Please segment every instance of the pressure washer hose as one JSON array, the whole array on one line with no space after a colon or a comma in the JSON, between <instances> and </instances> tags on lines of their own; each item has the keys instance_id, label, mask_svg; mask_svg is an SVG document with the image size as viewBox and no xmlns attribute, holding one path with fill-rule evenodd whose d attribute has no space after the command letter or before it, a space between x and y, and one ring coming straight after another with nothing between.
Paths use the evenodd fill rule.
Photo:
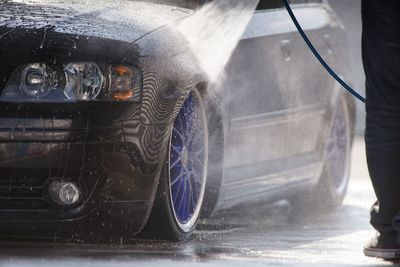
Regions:
<instances>
[{"instance_id":1,"label":"pressure washer hose","mask_svg":"<svg viewBox=\"0 0 400 267\"><path fill-rule=\"evenodd\" d=\"M298 31L306 43L309 48L318 60L322 65L334 79L342 85L345 90L346 90L355 97L362 102L365 103L365 98L363 97L354 90L344 81L340 78L326 62L319 53L309 39L299 23L290 6L288 2L288 0L283 0L285 6Z\"/></svg>"}]
</instances>

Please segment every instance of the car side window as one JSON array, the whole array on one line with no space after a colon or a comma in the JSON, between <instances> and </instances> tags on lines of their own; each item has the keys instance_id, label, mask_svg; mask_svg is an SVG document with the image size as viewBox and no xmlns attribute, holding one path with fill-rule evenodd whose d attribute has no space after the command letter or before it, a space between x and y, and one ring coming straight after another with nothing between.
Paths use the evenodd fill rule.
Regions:
<instances>
[{"instance_id":1,"label":"car side window","mask_svg":"<svg viewBox=\"0 0 400 267\"><path fill-rule=\"evenodd\" d=\"M290 0L289 2L292 4L298 4L313 3L321 3L321 0Z\"/></svg>"},{"instance_id":2,"label":"car side window","mask_svg":"<svg viewBox=\"0 0 400 267\"><path fill-rule=\"evenodd\" d=\"M260 0L258 6L257 5L257 10L261 10L274 9L284 7L283 1L281 0ZM321 0L290 0L288 1L292 4L316 3L321 3Z\"/></svg>"},{"instance_id":3,"label":"car side window","mask_svg":"<svg viewBox=\"0 0 400 267\"><path fill-rule=\"evenodd\" d=\"M260 0L258 6L257 5L257 10L262 10L273 9L283 7L283 1L281 0Z\"/></svg>"}]
</instances>

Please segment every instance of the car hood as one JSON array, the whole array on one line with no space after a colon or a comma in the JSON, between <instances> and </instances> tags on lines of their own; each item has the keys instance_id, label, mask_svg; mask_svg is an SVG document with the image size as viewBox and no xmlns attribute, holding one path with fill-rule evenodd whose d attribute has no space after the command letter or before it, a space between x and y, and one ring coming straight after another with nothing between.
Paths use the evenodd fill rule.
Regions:
<instances>
[{"instance_id":1,"label":"car hood","mask_svg":"<svg viewBox=\"0 0 400 267\"><path fill-rule=\"evenodd\" d=\"M116 0L79 1L73 0L13 0L0 3L0 40L15 30L25 29L29 30L42 29L50 29L55 32L63 33L79 37L97 37L131 43L139 39L145 35L168 24L188 16L194 12L190 9L186 9L165 5L141 1Z\"/></svg>"}]
</instances>

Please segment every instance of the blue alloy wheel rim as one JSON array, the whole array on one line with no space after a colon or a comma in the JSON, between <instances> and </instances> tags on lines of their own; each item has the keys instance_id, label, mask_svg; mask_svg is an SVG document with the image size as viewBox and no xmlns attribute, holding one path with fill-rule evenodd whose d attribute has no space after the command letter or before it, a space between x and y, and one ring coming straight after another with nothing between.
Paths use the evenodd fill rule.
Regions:
<instances>
[{"instance_id":1,"label":"blue alloy wheel rim","mask_svg":"<svg viewBox=\"0 0 400 267\"><path fill-rule=\"evenodd\" d=\"M332 124L332 128L328 143L327 157L328 163L328 172L334 185L337 190L343 190L347 183L348 162L350 141L349 130L349 122L345 110L344 103L339 103L336 108Z\"/></svg>"},{"instance_id":2,"label":"blue alloy wheel rim","mask_svg":"<svg viewBox=\"0 0 400 267\"><path fill-rule=\"evenodd\" d=\"M194 91L190 93L179 113L174 123L170 141L169 168L169 182L173 212L178 223L181 228L186 231L190 231L197 219L200 209L204 194L207 156L207 128L205 120L205 113L198 93Z\"/></svg>"}]
</instances>

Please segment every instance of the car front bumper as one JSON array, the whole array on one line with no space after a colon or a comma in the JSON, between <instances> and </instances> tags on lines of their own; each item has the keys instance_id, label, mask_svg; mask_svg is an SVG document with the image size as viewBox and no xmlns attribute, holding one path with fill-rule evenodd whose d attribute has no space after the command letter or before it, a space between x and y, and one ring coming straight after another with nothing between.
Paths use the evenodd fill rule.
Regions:
<instances>
[{"instance_id":1,"label":"car front bumper","mask_svg":"<svg viewBox=\"0 0 400 267\"><path fill-rule=\"evenodd\" d=\"M157 187L168 138L168 126L144 125L140 119L140 106L135 104L104 104L34 105L26 105L6 104L2 105L2 118L0 118L0 234L4 236L45 237L73 240L92 238L96 240L118 237L129 238L142 229L149 216ZM47 193L49 183L54 179L79 183L84 193L79 203L73 207L65 208L52 202Z\"/></svg>"}]
</instances>

